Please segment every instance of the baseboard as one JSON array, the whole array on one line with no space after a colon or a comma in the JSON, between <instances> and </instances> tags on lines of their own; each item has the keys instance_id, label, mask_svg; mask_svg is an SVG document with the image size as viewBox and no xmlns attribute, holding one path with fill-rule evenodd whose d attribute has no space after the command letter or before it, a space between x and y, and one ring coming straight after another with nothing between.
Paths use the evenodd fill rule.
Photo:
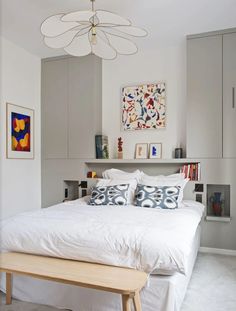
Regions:
<instances>
[{"instance_id":1,"label":"baseboard","mask_svg":"<svg viewBox=\"0 0 236 311\"><path fill-rule=\"evenodd\" d=\"M205 247L200 247L199 251L202 253L218 254L225 255L236 256L236 250L224 249L213 248Z\"/></svg>"}]
</instances>

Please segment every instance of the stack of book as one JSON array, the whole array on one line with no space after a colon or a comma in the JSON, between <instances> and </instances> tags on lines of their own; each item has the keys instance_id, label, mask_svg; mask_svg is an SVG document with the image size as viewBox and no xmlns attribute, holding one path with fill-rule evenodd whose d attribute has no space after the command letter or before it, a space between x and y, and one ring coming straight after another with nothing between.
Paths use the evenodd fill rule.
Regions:
<instances>
[{"instance_id":1,"label":"stack of book","mask_svg":"<svg viewBox=\"0 0 236 311\"><path fill-rule=\"evenodd\" d=\"M180 170L180 172L185 174L185 178L189 178L192 181L200 181L201 175L201 168L200 163L193 163L184 165L183 166Z\"/></svg>"}]
</instances>

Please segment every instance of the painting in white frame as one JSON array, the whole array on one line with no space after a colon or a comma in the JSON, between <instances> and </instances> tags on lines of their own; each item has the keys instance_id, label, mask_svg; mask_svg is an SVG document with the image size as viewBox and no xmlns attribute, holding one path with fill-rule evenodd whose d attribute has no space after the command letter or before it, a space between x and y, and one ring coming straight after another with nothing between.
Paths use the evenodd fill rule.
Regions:
<instances>
[{"instance_id":1,"label":"painting in white frame","mask_svg":"<svg viewBox=\"0 0 236 311\"><path fill-rule=\"evenodd\" d=\"M152 159L161 159L162 157L162 143L150 143L149 146L149 158Z\"/></svg>"},{"instance_id":2,"label":"painting in white frame","mask_svg":"<svg viewBox=\"0 0 236 311\"><path fill-rule=\"evenodd\" d=\"M7 150L7 159L34 159L34 110L20 106L15 105L13 104L7 103L6 115L7 135L7 142L6 146Z\"/></svg>"},{"instance_id":3,"label":"painting in white frame","mask_svg":"<svg viewBox=\"0 0 236 311\"><path fill-rule=\"evenodd\" d=\"M137 143L135 147L135 159L147 159L148 155L148 144L146 143Z\"/></svg>"},{"instance_id":4,"label":"painting in white frame","mask_svg":"<svg viewBox=\"0 0 236 311\"><path fill-rule=\"evenodd\" d=\"M166 86L164 82L159 82L161 83L146 84L135 86L130 86L122 88L122 125L124 130L131 130L154 129L166 128Z\"/></svg>"}]
</instances>

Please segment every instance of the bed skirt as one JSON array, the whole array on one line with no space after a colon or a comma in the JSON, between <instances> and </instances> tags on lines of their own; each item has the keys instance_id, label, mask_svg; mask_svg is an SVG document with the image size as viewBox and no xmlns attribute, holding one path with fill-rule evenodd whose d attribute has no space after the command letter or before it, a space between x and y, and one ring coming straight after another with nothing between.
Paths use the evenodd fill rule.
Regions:
<instances>
[{"instance_id":1,"label":"bed skirt","mask_svg":"<svg viewBox=\"0 0 236 311\"><path fill-rule=\"evenodd\" d=\"M35 279L28 277L18 276L14 276L13 283L13 297L20 300L41 304L54 306L59 308L68 309L75 311L121 311L121 299L119 295L90 289L82 288L70 285L66 285L53 282ZM201 230L199 226L194 239L192 247L191 256L189 256L187 275L176 273L171 276L150 275L146 287L141 291L142 311L179 311L183 301L192 272L199 248L200 244L200 234ZM1 277L1 290L5 293L5 276Z\"/></svg>"}]
</instances>

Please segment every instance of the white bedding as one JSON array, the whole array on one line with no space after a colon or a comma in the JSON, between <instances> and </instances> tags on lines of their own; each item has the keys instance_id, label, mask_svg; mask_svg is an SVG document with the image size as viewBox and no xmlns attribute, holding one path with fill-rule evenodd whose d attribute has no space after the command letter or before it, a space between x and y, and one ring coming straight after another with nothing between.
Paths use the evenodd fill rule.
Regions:
<instances>
[{"instance_id":1,"label":"white bedding","mask_svg":"<svg viewBox=\"0 0 236 311\"><path fill-rule=\"evenodd\" d=\"M157 273L164 272L170 274L176 271L186 274L188 258L191 252L191 246L204 209L203 205L192 201L185 201L181 208L174 210L151 209L136 207L131 205L123 207L113 206L87 206L85 200L79 200L60 204L35 212L24 213L5 220L1 222L2 248L6 250L46 255L107 264L134 268L150 273Z\"/></svg>"}]
</instances>

